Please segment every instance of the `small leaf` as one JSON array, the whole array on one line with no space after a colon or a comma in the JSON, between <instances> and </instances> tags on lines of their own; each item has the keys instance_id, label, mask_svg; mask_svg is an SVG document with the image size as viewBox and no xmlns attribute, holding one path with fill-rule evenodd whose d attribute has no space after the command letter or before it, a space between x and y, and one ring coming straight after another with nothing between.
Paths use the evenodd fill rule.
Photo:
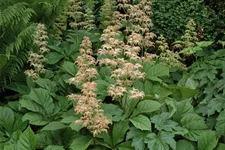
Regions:
<instances>
[{"instance_id":1,"label":"small leaf","mask_svg":"<svg viewBox=\"0 0 225 150\"><path fill-rule=\"evenodd\" d=\"M194 113L194 109L192 105L191 106L191 101L189 100L184 100L179 102L175 101L174 106L175 104L175 114L173 115L173 119L178 122L182 119L182 117L186 115L186 114L193 113Z\"/></svg>"},{"instance_id":2,"label":"small leaf","mask_svg":"<svg viewBox=\"0 0 225 150\"><path fill-rule=\"evenodd\" d=\"M164 132L159 132L157 136L155 133L151 133L146 136L145 143L147 143L149 149L152 150L170 150L170 146L173 150L176 150L176 141L172 138L174 138L174 135L168 132L166 132L162 131Z\"/></svg>"},{"instance_id":3,"label":"small leaf","mask_svg":"<svg viewBox=\"0 0 225 150\"><path fill-rule=\"evenodd\" d=\"M36 89L31 89L31 91L29 95L28 94L29 99L34 101L38 104L43 108L44 108L46 114L48 114L48 115L53 113L54 106L52 97L50 97L49 91L46 90L41 88L34 88Z\"/></svg>"},{"instance_id":4,"label":"small leaf","mask_svg":"<svg viewBox=\"0 0 225 150\"><path fill-rule=\"evenodd\" d=\"M225 144L221 143L219 143L215 150L225 150Z\"/></svg>"},{"instance_id":5,"label":"small leaf","mask_svg":"<svg viewBox=\"0 0 225 150\"><path fill-rule=\"evenodd\" d=\"M212 150L216 147L218 140L216 137L216 135L214 131L206 131L204 132L199 136L198 141L198 150Z\"/></svg>"},{"instance_id":6,"label":"small leaf","mask_svg":"<svg viewBox=\"0 0 225 150\"><path fill-rule=\"evenodd\" d=\"M138 103L137 107L134 111L134 114L147 113L149 113L159 110L159 109L161 106L161 104L159 102L151 100L143 100L145 101L140 101L142 102Z\"/></svg>"},{"instance_id":7,"label":"small leaf","mask_svg":"<svg viewBox=\"0 0 225 150\"><path fill-rule=\"evenodd\" d=\"M4 127L6 131L12 133L13 131L12 132L14 121L14 113L10 108L6 107L0 107L0 126Z\"/></svg>"},{"instance_id":8,"label":"small leaf","mask_svg":"<svg viewBox=\"0 0 225 150\"><path fill-rule=\"evenodd\" d=\"M42 130L42 131L47 130L47 131L50 130L55 130L62 129L68 127L66 125L60 122L51 122L45 126Z\"/></svg>"},{"instance_id":9,"label":"small leaf","mask_svg":"<svg viewBox=\"0 0 225 150\"><path fill-rule=\"evenodd\" d=\"M63 146L54 145L50 145L48 146L43 150L65 150L63 147Z\"/></svg>"},{"instance_id":10,"label":"small leaf","mask_svg":"<svg viewBox=\"0 0 225 150\"><path fill-rule=\"evenodd\" d=\"M221 136L221 135L225 135L225 110L223 110L219 115L216 120L217 120L215 128L216 128L216 130L217 134Z\"/></svg>"},{"instance_id":11,"label":"small leaf","mask_svg":"<svg viewBox=\"0 0 225 150\"><path fill-rule=\"evenodd\" d=\"M129 132L127 134L126 140L132 139L132 145L135 149L136 150L142 150L146 148L145 145L144 141L145 135L145 133L144 132L137 129L133 127L131 127Z\"/></svg>"},{"instance_id":12,"label":"small leaf","mask_svg":"<svg viewBox=\"0 0 225 150\"><path fill-rule=\"evenodd\" d=\"M147 74L146 78L147 77L151 76L150 77L156 76L154 77L169 76L169 68L163 65L157 64L155 65L150 67L146 73L147 73Z\"/></svg>"},{"instance_id":13,"label":"small leaf","mask_svg":"<svg viewBox=\"0 0 225 150\"><path fill-rule=\"evenodd\" d=\"M48 79L39 78L34 81L41 87L47 90L51 91L55 91L56 90L56 86L57 86L56 82L53 81Z\"/></svg>"},{"instance_id":14,"label":"small leaf","mask_svg":"<svg viewBox=\"0 0 225 150\"><path fill-rule=\"evenodd\" d=\"M71 62L65 61L64 62L62 66L62 69L71 75L74 76L77 70L77 68L75 64Z\"/></svg>"},{"instance_id":15,"label":"small leaf","mask_svg":"<svg viewBox=\"0 0 225 150\"><path fill-rule=\"evenodd\" d=\"M113 140L114 146L115 146L122 141L123 141L124 137L126 133L129 128L129 122L125 121L121 121L117 123L114 123L112 134L113 134Z\"/></svg>"},{"instance_id":16,"label":"small leaf","mask_svg":"<svg viewBox=\"0 0 225 150\"><path fill-rule=\"evenodd\" d=\"M178 142L177 140L176 146L176 150L195 150L195 148L193 144L187 140L179 140Z\"/></svg>"},{"instance_id":17,"label":"small leaf","mask_svg":"<svg viewBox=\"0 0 225 150\"><path fill-rule=\"evenodd\" d=\"M50 65L55 64L63 58L65 57L65 56L57 52L50 52L46 54L45 58L47 59L46 63L48 64L52 64Z\"/></svg>"},{"instance_id":18,"label":"small leaf","mask_svg":"<svg viewBox=\"0 0 225 150\"><path fill-rule=\"evenodd\" d=\"M70 148L73 150L87 150L87 149L91 143L93 139L91 138L93 137L87 136L79 136L78 138L74 139L74 140L71 145Z\"/></svg>"},{"instance_id":19,"label":"small leaf","mask_svg":"<svg viewBox=\"0 0 225 150\"><path fill-rule=\"evenodd\" d=\"M136 117L134 117L130 119L130 120L136 128L142 130L146 130L151 131L151 123L149 119L149 118L143 115L139 115Z\"/></svg>"},{"instance_id":20,"label":"small leaf","mask_svg":"<svg viewBox=\"0 0 225 150\"><path fill-rule=\"evenodd\" d=\"M44 121L43 118L44 118L41 114L32 112L29 112L25 114L22 119L24 121L28 120L30 124L40 126L45 125L49 122L48 121Z\"/></svg>"}]
</instances>

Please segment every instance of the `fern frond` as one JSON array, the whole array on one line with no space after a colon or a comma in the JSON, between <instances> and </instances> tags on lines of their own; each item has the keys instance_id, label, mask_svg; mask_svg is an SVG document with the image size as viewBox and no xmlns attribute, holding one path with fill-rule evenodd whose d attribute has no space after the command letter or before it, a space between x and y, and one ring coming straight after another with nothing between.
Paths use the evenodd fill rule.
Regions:
<instances>
[{"instance_id":1,"label":"fern frond","mask_svg":"<svg viewBox=\"0 0 225 150\"><path fill-rule=\"evenodd\" d=\"M22 3L18 3L8 7L2 11L1 10L0 21L0 26L7 27L8 27L8 26L12 28L20 23L22 17L24 21L25 20L30 20L31 16L35 13L32 9L27 9L28 4L23 2Z\"/></svg>"},{"instance_id":2,"label":"fern frond","mask_svg":"<svg viewBox=\"0 0 225 150\"><path fill-rule=\"evenodd\" d=\"M11 53L17 53L15 54L19 53L19 50L25 47L30 44L32 44L33 39L33 35L35 30L36 25L34 23L32 24L20 32L14 42L13 42L7 47L6 51L6 55L9 57Z\"/></svg>"}]
</instances>

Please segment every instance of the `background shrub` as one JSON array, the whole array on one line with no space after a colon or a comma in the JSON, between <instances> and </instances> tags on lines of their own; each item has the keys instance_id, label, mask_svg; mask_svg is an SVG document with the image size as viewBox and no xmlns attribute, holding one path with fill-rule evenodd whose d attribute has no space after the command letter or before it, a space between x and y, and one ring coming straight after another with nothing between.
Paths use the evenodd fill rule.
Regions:
<instances>
[{"instance_id":1,"label":"background shrub","mask_svg":"<svg viewBox=\"0 0 225 150\"><path fill-rule=\"evenodd\" d=\"M152 6L153 14L152 18L154 26L153 28L156 33L159 34L163 34L166 38L171 39L176 39L180 38L180 36L184 34L185 26L190 18L194 19L199 29L204 28L204 38L207 39L214 36L212 31L215 25L214 22L215 18L216 18L213 11L203 5L202 4L202 0L154 0L152 1L153 5Z\"/></svg>"}]
</instances>

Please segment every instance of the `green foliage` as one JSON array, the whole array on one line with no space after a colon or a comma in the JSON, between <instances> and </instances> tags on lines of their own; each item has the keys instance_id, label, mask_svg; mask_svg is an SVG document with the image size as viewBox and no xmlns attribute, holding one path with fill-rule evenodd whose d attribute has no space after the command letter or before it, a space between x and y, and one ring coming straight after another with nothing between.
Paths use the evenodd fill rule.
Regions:
<instances>
[{"instance_id":1,"label":"green foliage","mask_svg":"<svg viewBox=\"0 0 225 150\"><path fill-rule=\"evenodd\" d=\"M156 42L155 46L148 50L157 53L148 55L160 55L146 61L145 59L131 59L125 55L125 50L118 56L109 57L100 55L98 51L103 45L110 49L120 48L120 43L127 45L129 50L140 43L128 45L130 34L125 31L117 32L120 28L111 29L116 36L103 42L100 36L112 18L101 14L100 25L95 31L81 30L67 30L62 32L65 37L59 40L53 37L49 40L48 47L51 51L46 55L45 72L36 79L32 79L21 74L12 77L6 69L13 69L12 65L18 64L16 74L24 65L29 50L36 49L32 42L32 33L36 22L49 22L48 26L52 25L54 18L62 12L67 2L58 0L54 1L36 1L26 0L22 2L9 0L4 3L0 2L1 12L11 12L4 17L0 16L0 30L4 31L2 37L0 59L0 74L1 78L10 76L14 80L5 86L5 90L16 93L2 98L0 102L0 150L76 150L152 150L223 150L225 146L224 142L225 130L225 119L224 82L225 54L224 49L214 51L211 46L211 41L197 41L193 38L196 34L191 34L187 31L186 38L182 38L183 41L177 41L173 44L179 44L183 46L181 51L170 51L170 47L166 42L165 38L161 37L161 42ZM92 64L97 70L99 74L95 81L97 85L95 93L89 93L88 101L92 100L91 95L95 95L103 113L111 123L108 126L107 132L102 132L95 135L80 121L81 116L76 108L79 101L69 101L72 92L76 96L82 95L87 90L77 84L69 84L71 79L79 72L80 67L78 61L83 52L84 45L79 46L86 35L92 43L93 56L98 62ZM209 27L206 21L209 16L205 16L206 8L197 13L200 8L200 1L177 1L154 1L153 8L162 3L169 6L160 5L166 8L175 5L183 8L171 9L167 16L174 11L180 11L179 21L161 19L168 27L165 35L172 39L181 34L172 29L168 21L172 24L176 22L184 34L183 22L186 26L187 19L194 18L205 27ZM123 83L126 87L128 92L114 99L112 95L108 92L111 85L117 81L112 74L118 71L130 71L137 62L137 69L132 75L120 76L119 80L128 81ZM87 13L86 8L92 8L96 14L113 10L114 6L106 11L107 1L97 3L87 0L81 10ZM183 54L196 58L185 71L175 66L170 67L173 62L183 65L180 61ZM115 61L117 57L121 62L115 68L100 64L100 60L105 57ZM132 89L140 90L140 98L132 98ZM140 70L143 74L144 78L133 78L133 74L138 74ZM127 62L131 67L123 70L123 61ZM160 57L166 50L170 57ZM184 46L187 41L192 42L193 46ZM160 33L159 27L156 23L155 30ZM155 9L155 17L160 14ZM194 31L192 27L188 27L189 31ZM89 113L91 107L84 111ZM102 10L99 4L104 4ZM165 58L170 60L165 63ZM134 5L140 2L134 1ZM183 13L186 17L182 18Z\"/></svg>"},{"instance_id":2,"label":"green foliage","mask_svg":"<svg viewBox=\"0 0 225 150\"><path fill-rule=\"evenodd\" d=\"M213 36L213 29L215 25L214 23L215 17L211 11L202 5L202 0L187 0L189 1L183 0L153 0L152 3L153 3L152 7L153 13L152 20L154 25L153 29L156 33L161 34L162 34L167 38L171 40L178 39L184 34L185 27L187 22L191 18L195 20L198 27L204 29L204 39L208 39Z\"/></svg>"}]
</instances>

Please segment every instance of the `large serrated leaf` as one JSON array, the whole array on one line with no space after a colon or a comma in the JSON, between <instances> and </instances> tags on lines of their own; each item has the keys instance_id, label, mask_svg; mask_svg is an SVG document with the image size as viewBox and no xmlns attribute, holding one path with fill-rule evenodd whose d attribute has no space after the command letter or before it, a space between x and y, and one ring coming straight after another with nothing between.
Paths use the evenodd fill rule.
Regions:
<instances>
[{"instance_id":1,"label":"large serrated leaf","mask_svg":"<svg viewBox=\"0 0 225 150\"><path fill-rule=\"evenodd\" d=\"M28 127L22 134L19 139L17 143L17 150L35 150L36 143L36 139L34 134L30 127Z\"/></svg>"},{"instance_id":2,"label":"large serrated leaf","mask_svg":"<svg viewBox=\"0 0 225 150\"><path fill-rule=\"evenodd\" d=\"M151 131L151 123L149 118L143 115L139 115L137 116L130 119L130 120L134 126L138 129L143 130Z\"/></svg>"}]
</instances>

